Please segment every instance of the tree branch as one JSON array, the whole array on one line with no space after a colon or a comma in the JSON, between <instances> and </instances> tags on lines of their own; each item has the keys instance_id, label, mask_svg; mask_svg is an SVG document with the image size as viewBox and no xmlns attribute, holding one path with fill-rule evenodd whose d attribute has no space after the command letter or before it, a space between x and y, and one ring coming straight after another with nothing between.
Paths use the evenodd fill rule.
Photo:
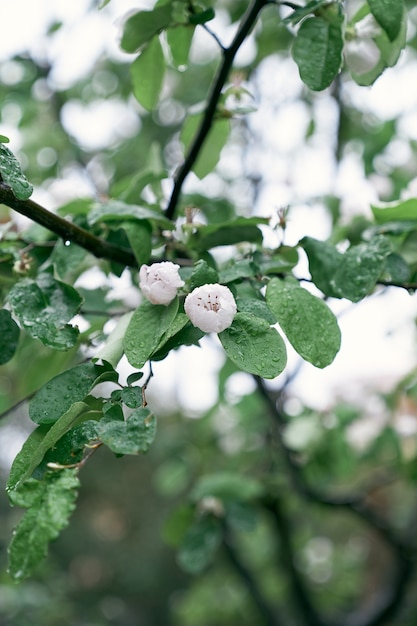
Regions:
<instances>
[{"instance_id":1,"label":"tree branch","mask_svg":"<svg viewBox=\"0 0 417 626\"><path fill-rule=\"evenodd\" d=\"M284 444L280 436L278 439L291 481L296 491L301 497L319 505L331 508L343 508L357 516L379 534L382 539L390 549L393 555L395 573L392 581L377 593L370 609L361 610L349 616L340 622L341 626L382 626L387 618L392 617L398 609L414 570L414 561L416 554L416 548L398 538L389 524L365 503L366 494L360 494L344 496L328 496L311 487L305 480L301 470L293 458L290 451ZM285 424L285 419L277 404L276 400L268 390L261 378L255 376L258 389L267 404L271 416L276 422L280 431Z\"/></svg>"},{"instance_id":2,"label":"tree branch","mask_svg":"<svg viewBox=\"0 0 417 626\"><path fill-rule=\"evenodd\" d=\"M0 202L28 218L59 236L65 241L69 241L80 246L98 258L102 258L131 267L137 267L137 261L130 249L124 248L110 243L92 234L86 230L72 223L49 211L32 200L20 200L15 197L11 189L0 181Z\"/></svg>"},{"instance_id":3,"label":"tree branch","mask_svg":"<svg viewBox=\"0 0 417 626\"><path fill-rule=\"evenodd\" d=\"M201 124L187 155L175 178L173 190L166 211L166 216L170 219L174 218L184 182L191 170L200 152L204 142L212 126L218 103L221 96L222 89L225 83L238 50L253 27L261 10L269 3L269 0L254 0L244 16L233 40L230 46L223 50L223 59L213 84L212 88Z\"/></svg>"},{"instance_id":4,"label":"tree branch","mask_svg":"<svg viewBox=\"0 0 417 626\"><path fill-rule=\"evenodd\" d=\"M283 626L284 623L280 619L267 603L260 590L256 580L248 569L241 560L236 550L230 530L225 526L224 528L223 543L224 550L232 566L243 582L259 612L263 619L263 626Z\"/></svg>"}]
</instances>

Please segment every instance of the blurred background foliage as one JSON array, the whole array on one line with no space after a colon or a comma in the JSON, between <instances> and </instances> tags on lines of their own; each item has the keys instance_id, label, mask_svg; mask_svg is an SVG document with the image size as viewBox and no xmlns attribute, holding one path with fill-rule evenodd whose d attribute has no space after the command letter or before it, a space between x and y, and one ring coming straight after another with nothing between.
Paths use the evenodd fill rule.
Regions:
<instances>
[{"instance_id":1,"label":"blurred background foliage","mask_svg":"<svg viewBox=\"0 0 417 626\"><path fill-rule=\"evenodd\" d=\"M0 496L0 622L6 626L67 624L73 626L254 626L269 623L253 601L253 585L262 589L268 604L276 608L285 626L307 623L299 604L311 593L317 608L337 624L341 615L371 611L382 588L394 590L404 574L403 552L415 554L417 455L417 375L414 371L387 392L368 388L366 397L335 398L324 411L304 405L291 393L290 381L281 391L261 387L226 361L219 370L219 395L208 408L196 412L169 401L161 402L161 387L149 390L149 400L161 411L156 442L144 458L119 458L101 449L82 471L82 486L78 507L67 530L51 548L49 559L32 579L15 587L6 573L6 547L19 513L10 509L5 494ZM156 112L148 113L132 101L128 59L103 51L85 74L60 85L47 51L66 24L50 22L41 48L30 47L2 64L0 90L2 129L20 143L17 153L28 178L55 206L76 196L105 196L149 166L157 171L163 161L172 171L182 161L178 134L189 108L204 100L219 59L207 44L186 71L169 70L165 94ZM373 181L382 200L396 199L417 172L417 137L406 136L402 116L380 118L356 98L345 73L330 90L315 97L299 85L283 84L285 106L303 107L310 120L300 141L305 147L323 140L318 106L325 100L338 110L329 131L334 161L340 168L351 153L359 155L365 175ZM249 62L239 64L232 80L246 84L256 97L274 98L275 69L288 61L292 34L281 24L276 6L266 8L250 42L254 51ZM255 208L266 182L249 156L253 146L262 151L262 136L249 117L236 116L229 153L240 162L236 169L218 166L215 181L224 192L233 177L233 184L217 203L221 212L234 202L245 215ZM78 352L54 353L25 336L14 359L0 370L0 413L30 395L57 372L80 360ZM226 507L231 544L218 546L215 560L198 577L182 572L176 550L183 537L183 528L196 506L206 507L216 515L216 507ZM25 402L1 419L2 475L5 483L8 466L30 428ZM334 240L354 240L368 223L364 216L345 215L341 196L336 191L320 198L333 226ZM415 574L398 591L399 610L375 623L396 626L413 626L417 619ZM92 123L95 114L106 105L117 111L118 122L102 128L99 138L90 139L69 120L74 109ZM366 493L366 504L391 527L393 535L407 538L404 548L344 500L344 495ZM240 18L248 5L243 0L217 1L216 10L228 27ZM417 50L417 12L411 0L408 46L403 65L415 66ZM221 497L213 500L192 496L206 475L214 475ZM262 503L255 489L272 480L278 499L273 503ZM89 315L99 342L106 316ZM0 206L0 222L9 220L9 210ZM1 285L7 288L8 278L0 266ZM245 490L252 481L255 495L247 496ZM293 189L294 205L301 199L300 191ZM297 576L304 580L305 590L297 589ZM103 286L113 298L112 284ZM316 493L329 494L326 503ZM312 612L310 625L319 624ZM352 616L351 625L364 623ZM278 401L279 412L270 409ZM88 10L97 11L95 1Z\"/></svg>"}]
</instances>

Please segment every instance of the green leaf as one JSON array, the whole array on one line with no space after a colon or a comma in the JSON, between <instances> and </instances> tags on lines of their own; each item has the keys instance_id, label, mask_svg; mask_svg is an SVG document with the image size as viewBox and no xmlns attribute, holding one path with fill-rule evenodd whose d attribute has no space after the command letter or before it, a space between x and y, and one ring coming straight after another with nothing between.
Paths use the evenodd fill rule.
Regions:
<instances>
[{"instance_id":1,"label":"green leaf","mask_svg":"<svg viewBox=\"0 0 417 626\"><path fill-rule=\"evenodd\" d=\"M13 356L16 350L18 344L20 332L19 328L15 321L12 318L9 311L5 309L0 309L0 365L2 365L10 360Z\"/></svg>"},{"instance_id":2,"label":"green leaf","mask_svg":"<svg viewBox=\"0 0 417 626\"><path fill-rule=\"evenodd\" d=\"M165 217L161 211L157 211L150 208L133 204L129 204L118 200L109 200L111 201L94 204L88 214L88 222L90 226L100 222L118 222L123 223L127 220L137 220L141 221L146 220L154 223L166 229L172 229L173 225L171 221Z\"/></svg>"},{"instance_id":3,"label":"green leaf","mask_svg":"<svg viewBox=\"0 0 417 626\"><path fill-rule=\"evenodd\" d=\"M49 542L56 538L62 529L67 526L69 517L74 509L79 483L76 471L72 470L65 470L55 473L48 473L42 481L30 481L27 488L30 495L28 503L30 507L16 528L9 549L9 572L14 580L19 581L29 576L33 570L46 556ZM36 483L36 489L34 494L34 483Z\"/></svg>"},{"instance_id":4,"label":"green leaf","mask_svg":"<svg viewBox=\"0 0 417 626\"><path fill-rule=\"evenodd\" d=\"M301 80L312 90L319 91L328 87L340 71L342 63L343 37L341 24L334 24L321 17L311 17L302 22L295 39L292 50L293 57L298 66Z\"/></svg>"},{"instance_id":5,"label":"green leaf","mask_svg":"<svg viewBox=\"0 0 417 626\"><path fill-rule=\"evenodd\" d=\"M213 516L205 515L196 521L187 531L178 552L178 561L180 566L188 573L193 574L197 574L204 570L214 557L215 553L221 542L222 534L220 521Z\"/></svg>"},{"instance_id":6,"label":"green leaf","mask_svg":"<svg viewBox=\"0 0 417 626\"><path fill-rule=\"evenodd\" d=\"M15 459L10 474L7 489L10 497L13 499L13 491L19 488L26 479L30 477L43 460L45 455L68 430L72 428L82 414L88 411L88 405L83 402L76 402L50 427L47 425L41 425L30 436Z\"/></svg>"},{"instance_id":7,"label":"green leaf","mask_svg":"<svg viewBox=\"0 0 417 626\"><path fill-rule=\"evenodd\" d=\"M371 205L371 209L375 219L378 224L384 224L389 222L404 221L417 221L417 198L413 198L399 202L386 203L378 206L374 205Z\"/></svg>"},{"instance_id":8,"label":"green leaf","mask_svg":"<svg viewBox=\"0 0 417 626\"><path fill-rule=\"evenodd\" d=\"M23 173L18 161L12 152L2 143L0 143L0 180L12 190L14 195L20 200L26 200L33 194L33 188Z\"/></svg>"},{"instance_id":9,"label":"green leaf","mask_svg":"<svg viewBox=\"0 0 417 626\"><path fill-rule=\"evenodd\" d=\"M190 245L192 245L199 251L207 250L213 247L224 245L233 245L245 241L258 244L262 243L263 237L262 232L257 225L262 224L267 224L269 220L265 218L253 217L247 218L241 217L226 222L204 225L198 228L190 241Z\"/></svg>"},{"instance_id":10,"label":"green leaf","mask_svg":"<svg viewBox=\"0 0 417 626\"><path fill-rule=\"evenodd\" d=\"M403 0L367 0L369 6L372 14L377 22L386 33L390 41L394 41L397 37L400 31L404 10Z\"/></svg>"},{"instance_id":11,"label":"green leaf","mask_svg":"<svg viewBox=\"0 0 417 626\"><path fill-rule=\"evenodd\" d=\"M214 8L210 7L197 13L190 14L189 20L191 24L198 24L200 25L212 20L215 16Z\"/></svg>"},{"instance_id":12,"label":"green leaf","mask_svg":"<svg viewBox=\"0 0 417 626\"><path fill-rule=\"evenodd\" d=\"M36 280L26 278L15 284L9 292L8 299L14 314L18 319L25 330L34 338L40 339L47 346L59 350L67 350L76 344L79 333L78 328L72 326L68 323L76 314L81 306L82 300L76 290L68 284L58 281L49 273L39 274Z\"/></svg>"},{"instance_id":13,"label":"green leaf","mask_svg":"<svg viewBox=\"0 0 417 626\"><path fill-rule=\"evenodd\" d=\"M277 331L269 325L267 321L250 313L236 313L232 325L218 335L225 351L231 361L241 369L250 373L269 379L275 378L283 371L286 365L286 348L283 340Z\"/></svg>"},{"instance_id":14,"label":"green leaf","mask_svg":"<svg viewBox=\"0 0 417 626\"><path fill-rule=\"evenodd\" d=\"M49 424L55 422L75 403L84 399L97 384L106 381L117 381L117 373L108 366L95 364L88 362L78 365L61 373L49 381L36 393L29 406L29 415L32 421L38 424Z\"/></svg>"},{"instance_id":15,"label":"green leaf","mask_svg":"<svg viewBox=\"0 0 417 626\"><path fill-rule=\"evenodd\" d=\"M3 143L8 143L10 142L10 138L4 135L0 134L0 142Z\"/></svg>"},{"instance_id":16,"label":"green leaf","mask_svg":"<svg viewBox=\"0 0 417 626\"><path fill-rule=\"evenodd\" d=\"M123 355L124 350L123 345L124 337L128 326L134 312L129 312L121 317L113 331L109 335L103 347L96 353L95 360L100 359L109 363L115 368L116 368Z\"/></svg>"},{"instance_id":17,"label":"green leaf","mask_svg":"<svg viewBox=\"0 0 417 626\"><path fill-rule=\"evenodd\" d=\"M266 293L267 304L275 315L283 331L294 348L303 358L317 367L324 368L333 361L340 348L341 340L340 330L335 316L326 304L320 299L310 293L296 283L273 278L268 285Z\"/></svg>"},{"instance_id":18,"label":"green leaf","mask_svg":"<svg viewBox=\"0 0 417 626\"><path fill-rule=\"evenodd\" d=\"M326 295L330 297L347 298L353 302L357 302L366 296L374 287L385 266L385 260L391 252L391 246L389 240L382 236L375 236L371 240L349 248L345 254L339 253L334 246L327 242L322 242L309 237L304 238L301 242L308 255L310 272L314 283Z\"/></svg>"},{"instance_id":19,"label":"green leaf","mask_svg":"<svg viewBox=\"0 0 417 626\"><path fill-rule=\"evenodd\" d=\"M121 390L121 399L124 404L128 407L133 409L140 408L143 404L143 393L141 387L133 387L129 386L125 387Z\"/></svg>"},{"instance_id":20,"label":"green leaf","mask_svg":"<svg viewBox=\"0 0 417 626\"><path fill-rule=\"evenodd\" d=\"M245 297L243 298L236 298L236 302L237 306L239 312L244 312L252 314L260 318L265 319L269 324L274 325L277 321L275 317L266 303L263 299Z\"/></svg>"},{"instance_id":21,"label":"green leaf","mask_svg":"<svg viewBox=\"0 0 417 626\"><path fill-rule=\"evenodd\" d=\"M193 270L191 276L189 280L189 285L190 291L194 289L199 286L216 283L219 281L219 276L217 271L213 267L209 266L207 262L203 259L199 259L194 265Z\"/></svg>"},{"instance_id":22,"label":"green leaf","mask_svg":"<svg viewBox=\"0 0 417 626\"><path fill-rule=\"evenodd\" d=\"M165 71L165 61L161 44L158 37L156 35L146 46L138 58L132 64L130 69L134 96L137 100L146 110L151 111L155 108L158 102L163 83Z\"/></svg>"},{"instance_id":23,"label":"green leaf","mask_svg":"<svg viewBox=\"0 0 417 626\"><path fill-rule=\"evenodd\" d=\"M121 48L127 52L133 53L138 51L156 35L168 26L171 22L171 3L170 2L155 7L152 11L139 11L128 18L125 23L121 43Z\"/></svg>"},{"instance_id":24,"label":"green leaf","mask_svg":"<svg viewBox=\"0 0 417 626\"><path fill-rule=\"evenodd\" d=\"M380 236L376 236L369 241L349 248L343 256L342 264L339 267L335 279L337 287L342 297L347 298L353 302L357 302L370 293L374 287L385 266L385 260L391 252L391 246L389 241L386 237Z\"/></svg>"},{"instance_id":25,"label":"green leaf","mask_svg":"<svg viewBox=\"0 0 417 626\"><path fill-rule=\"evenodd\" d=\"M127 329L124 341L124 347L127 358L130 364L139 369L143 366L152 355L157 348L164 334L168 329L176 316L178 308L178 300L176 297L168 306L158 305L154 305L147 301L143 302L140 306L134 313Z\"/></svg>"},{"instance_id":26,"label":"green leaf","mask_svg":"<svg viewBox=\"0 0 417 626\"><path fill-rule=\"evenodd\" d=\"M150 224L146 219L141 221L129 221L123 222L122 227L128 238L129 242L139 266L148 261L152 251L152 228Z\"/></svg>"},{"instance_id":27,"label":"green leaf","mask_svg":"<svg viewBox=\"0 0 417 626\"><path fill-rule=\"evenodd\" d=\"M221 284L225 284L244 278L252 277L259 273L259 269L252 259L244 259L236 261L233 258L219 273L219 280L213 282L220 282ZM257 237L258 235L255 231L253 236ZM224 233L220 236L224 237Z\"/></svg>"},{"instance_id":28,"label":"green leaf","mask_svg":"<svg viewBox=\"0 0 417 626\"><path fill-rule=\"evenodd\" d=\"M221 152L227 142L230 132L230 120L226 118L215 119L208 134L197 159L193 166L192 171L201 179L213 171L220 158ZM186 151L190 148L200 126L202 119L202 115L191 115L186 118L181 131L180 139L184 146Z\"/></svg>"},{"instance_id":29,"label":"green leaf","mask_svg":"<svg viewBox=\"0 0 417 626\"><path fill-rule=\"evenodd\" d=\"M299 7L293 10L293 11L289 16L282 20L284 24L291 24L295 25L301 21L305 17L311 14L316 12L320 7L328 3L328 0L313 0L308 2L305 7Z\"/></svg>"},{"instance_id":30,"label":"green leaf","mask_svg":"<svg viewBox=\"0 0 417 626\"><path fill-rule=\"evenodd\" d=\"M252 500L263 494L263 487L261 482L250 477L235 473L227 472L219 472L211 474L205 475L198 480L191 493L192 500L196 502L206 497L215 497L224 500L234 500L247 501Z\"/></svg>"},{"instance_id":31,"label":"green leaf","mask_svg":"<svg viewBox=\"0 0 417 626\"><path fill-rule=\"evenodd\" d=\"M167 42L170 49L172 61L175 67L179 69L183 69L187 67L189 59L189 55L195 30L195 27L190 25L183 25L181 24L167 30Z\"/></svg>"},{"instance_id":32,"label":"green leaf","mask_svg":"<svg viewBox=\"0 0 417 626\"><path fill-rule=\"evenodd\" d=\"M134 455L147 452L155 437L156 429L156 419L152 413L147 409L143 408L139 408L131 414L129 418L125 421L109 421L103 418L97 425L98 438L116 454L124 454Z\"/></svg>"}]
</instances>

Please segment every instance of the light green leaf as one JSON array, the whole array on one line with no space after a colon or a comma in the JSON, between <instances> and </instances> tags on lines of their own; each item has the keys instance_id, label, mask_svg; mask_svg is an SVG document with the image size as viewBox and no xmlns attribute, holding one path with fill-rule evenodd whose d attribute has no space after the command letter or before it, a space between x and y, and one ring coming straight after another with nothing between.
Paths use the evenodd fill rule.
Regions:
<instances>
[{"instance_id":1,"label":"light green leaf","mask_svg":"<svg viewBox=\"0 0 417 626\"><path fill-rule=\"evenodd\" d=\"M404 10L403 0L367 0L369 6L372 14L377 22L386 33L389 39L393 42L396 39L400 31Z\"/></svg>"},{"instance_id":2,"label":"light green leaf","mask_svg":"<svg viewBox=\"0 0 417 626\"><path fill-rule=\"evenodd\" d=\"M230 360L241 369L250 373L269 379L275 378L283 371L286 365L286 348L283 340L277 331L269 325L267 321L250 313L237 313L231 326L219 334L219 338Z\"/></svg>"},{"instance_id":3,"label":"light green leaf","mask_svg":"<svg viewBox=\"0 0 417 626\"><path fill-rule=\"evenodd\" d=\"M13 579L19 581L29 576L33 570L46 556L49 542L56 538L62 529L67 526L69 517L75 507L75 503L79 481L75 470L65 470L55 473L48 473L42 481L30 481L27 487L29 498L27 503L30 507L15 529L9 549L9 572Z\"/></svg>"},{"instance_id":4,"label":"light green leaf","mask_svg":"<svg viewBox=\"0 0 417 626\"><path fill-rule=\"evenodd\" d=\"M283 331L294 348L303 358L317 367L324 368L333 361L340 348L341 340L340 330L335 316L324 302L301 287L295 282L285 282L274 277L268 284L266 295L267 304L275 315Z\"/></svg>"},{"instance_id":5,"label":"light green leaf","mask_svg":"<svg viewBox=\"0 0 417 626\"><path fill-rule=\"evenodd\" d=\"M82 300L76 290L68 284L58 281L49 273L39 274L36 280L26 278L15 284L9 292L8 299L14 314L18 319L25 330L33 337L39 339L47 346L59 350L67 350L76 344L79 332L77 328L72 326L68 323L76 314L81 306Z\"/></svg>"},{"instance_id":6,"label":"light green leaf","mask_svg":"<svg viewBox=\"0 0 417 626\"><path fill-rule=\"evenodd\" d=\"M186 68L188 64L190 50L196 26L179 24L174 27L167 30L167 42L169 46L173 63L175 67L182 70Z\"/></svg>"},{"instance_id":7,"label":"light green leaf","mask_svg":"<svg viewBox=\"0 0 417 626\"><path fill-rule=\"evenodd\" d=\"M147 409L143 408L139 408L131 414L127 420L122 422L118 420L110 421L103 419L97 424L97 432L99 439L116 454L130 455L134 455L147 452L155 437L156 431L156 417Z\"/></svg>"},{"instance_id":8,"label":"light green leaf","mask_svg":"<svg viewBox=\"0 0 417 626\"><path fill-rule=\"evenodd\" d=\"M197 574L204 570L214 557L215 553L221 542L222 534L220 521L212 516L206 515L197 520L187 531L178 552L178 561L180 566L188 573L193 574Z\"/></svg>"},{"instance_id":9,"label":"light green leaf","mask_svg":"<svg viewBox=\"0 0 417 626\"><path fill-rule=\"evenodd\" d=\"M152 11L140 11L134 14L127 19L124 25L124 29L121 44L122 49L128 52L133 53L138 51L156 35L168 26L171 22L171 12L172 8L170 2L156 6Z\"/></svg>"},{"instance_id":10,"label":"light green leaf","mask_svg":"<svg viewBox=\"0 0 417 626\"><path fill-rule=\"evenodd\" d=\"M405 221L406 222L417 222L417 198L412 198L407 200L398 202L387 203L379 205L371 205L371 209L375 219L378 224L385 224L389 222Z\"/></svg>"},{"instance_id":11,"label":"light green leaf","mask_svg":"<svg viewBox=\"0 0 417 626\"><path fill-rule=\"evenodd\" d=\"M32 421L38 424L49 424L55 422L75 403L84 399L96 385L100 382L117 380L117 373L107 365L99 365L89 362L78 365L61 373L49 381L36 393L29 406L29 415Z\"/></svg>"},{"instance_id":12,"label":"light green leaf","mask_svg":"<svg viewBox=\"0 0 417 626\"><path fill-rule=\"evenodd\" d=\"M328 3L328 0L312 0L303 7L299 7L293 10L293 11L289 16L282 20L284 24L291 24L295 25L301 21L305 17L314 13L322 6Z\"/></svg>"},{"instance_id":13,"label":"light green leaf","mask_svg":"<svg viewBox=\"0 0 417 626\"><path fill-rule=\"evenodd\" d=\"M127 221L122 223L122 227L128 238L129 242L139 266L148 261L152 251L152 228L150 224L146 219L141 221Z\"/></svg>"},{"instance_id":14,"label":"light green leaf","mask_svg":"<svg viewBox=\"0 0 417 626\"><path fill-rule=\"evenodd\" d=\"M116 326L107 339L103 347L98 352L95 357L95 360L100 359L109 363L115 368L119 362L123 355L123 346L124 336L134 312L129 312L121 317Z\"/></svg>"},{"instance_id":15,"label":"light green leaf","mask_svg":"<svg viewBox=\"0 0 417 626\"><path fill-rule=\"evenodd\" d=\"M38 448L49 429L49 426L40 426L32 432L24 443L22 448L13 461L6 487L6 491L9 493L15 490L21 481L30 476L36 466L30 472L31 460L37 452Z\"/></svg>"},{"instance_id":16,"label":"light green leaf","mask_svg":"<svg viewBox=\"0 0 417 626\"><path fill-rule=\"evenodd\" d=\"M292 50L293 57L298 66L301 79L310 89L317 91L327 88L333 81L339 72L342 64L343 37L341 24L335 24L321 17L311 17L302 22L295 39Z\"/></svg>"},{"instance_id":17,"label":"light green leaf","mask_svg":"<svg viewBox=\"0 0 417 626\"><path fill-rule=\"evenodd\" d=\"M127 329L124 341L124 347L127 358L131 365L139 369L146 363L158 346L164 334L168 329L176 316L178 308L178 300L176 297L168 306L158 305L154 305L147 301L143 302L140 306L134 313Z\"/></svg>"},{"instance_id":18,"label":"light green leaf","mask_svg":"<svg viewBox=\"0 0 417 626\"><path fill-rule=\"evenodd\" d=\"M12 318L9 311L5 309L0 309L0 365L2 365L10 360L13 356L16 350L18 344L20 332L19 328L15 321Z\"/></svg>"},{"instance_id":19,"label":"light green leaf","mask_svg":"<svg viewBox=\"0 0 417 626\"><path fill-rule=\"evenodd\" d=\"M165 61L161 44L158 37L156 35L146 46L138 58L132 64L130 69L134 96L137 100L146 110L151 111L155 108L158 102L163 83L165 71Z\"/></svg>"},{"instance_id":20,"label":"light green leaf","mask_svg":"<svg viewBox=\"0 0 417 626\"><path fill-rule=\"evenodd\" d=\"M0 180L12 190L14 195L20 200L26 200L33 194L33 188L23 173L18 161L12 152L2 143L0 143Z\"/></svg>"},{"instance_id":21,"label":"light green leaf","mask_svg":"<svg viewBox=\"0 0 417 626\"><path fill-rule=\"evenodd\" d=\"M263 485L258 481L248 476L244 476L240 474L228 472L218 472L211 474L205 475L200 478L194 487L191 493L191 498L196 502L206 497L215 497L224 500L234 500L247 501L252 500L263 494Z\"/></svg>"},{"instance_id":22,"label":"light green leaf","mask_svg":"<svg viewBox=\"0 0 417 626\"><path fill-rule=\"evenodd\" d=\"M214 122L209 132L197 159L192 169L195 174L201 179L213 171L219 160L223 148L226 144L230 133L230 120L226 118L217 118ZM201 123L202 115L191 115L186 118L181 131L180 138L187 152L197 133Z\"/></svg>"}]
</instances>

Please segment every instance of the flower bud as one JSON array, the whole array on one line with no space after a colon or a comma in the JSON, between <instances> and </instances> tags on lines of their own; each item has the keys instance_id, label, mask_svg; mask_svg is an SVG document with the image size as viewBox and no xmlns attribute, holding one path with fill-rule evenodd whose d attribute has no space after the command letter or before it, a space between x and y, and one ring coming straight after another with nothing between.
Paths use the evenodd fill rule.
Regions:
<instances>
[{"instance_id":1,"label":"flower bud","mask_svg":"<svg viewBox=\"0 0 417 626\"><path fill-rule=\"evenodd\" d=\"M167 305L176 297L178 288L183 286L185 283L180 277L178 271L180 266L171 262L167 261L165 262L155 263L150 266L143 264L140 269L139 276L140 281L139 285L145 298L153 304Z\"/></svg>"},{"instance_id":2,"label":"flower bud","mask_svg":"<svg viewBox=\"0 0 417 626\"><path fill-rule=\"evenodd\" d=\"M193 325L205 332L214 332L218 333L226 329L231 325L237 309L235 301L232 292L225 286L218 284L206 284L195 289L186 297L184 305L185 311Z\"/></svg>"}]
</instances>

